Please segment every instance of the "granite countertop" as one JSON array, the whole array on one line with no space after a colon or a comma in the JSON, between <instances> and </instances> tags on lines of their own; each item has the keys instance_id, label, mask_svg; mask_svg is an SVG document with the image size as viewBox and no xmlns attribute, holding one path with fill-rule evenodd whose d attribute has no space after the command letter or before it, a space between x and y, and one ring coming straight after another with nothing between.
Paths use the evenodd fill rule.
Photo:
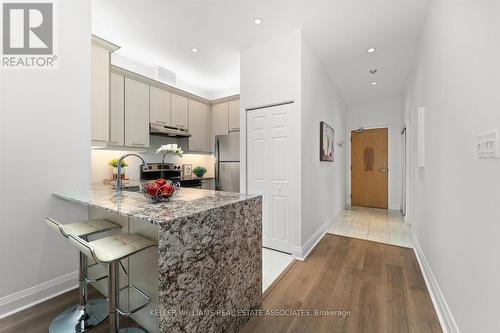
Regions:
<instances>
[{"instance_id":1,"label":"granite countertop","mask_svg":"<svg viewBox=\"0 0 500 333\"><path fill-rule=\"evenodd\" d=\"M122 191L118 193L109 186L102 186L94 186L91 190L74 192L54 193L52 196L65 200L86 205L87 206L108 210L124 216L146 221L155 224L162 224L181 217L185 217L191 215L207 210L248 200L259 197L259 196L240 193L206 190L191 188L182 188L173 199L167 202L155 203L144 197L142 193L134 192Z\"/></svg>"},{"instance_id":2,"label":"granite countertop","mask_svg":"<svg viewBox=\"0 0 500 333\"><path fill-rule=\"evenodd\" d=\"M181 180L206 180L215 179L215 176L208 176L198 177L194 175L190 176L183 176L182 175Z\"/></svg>"}]
</instances>

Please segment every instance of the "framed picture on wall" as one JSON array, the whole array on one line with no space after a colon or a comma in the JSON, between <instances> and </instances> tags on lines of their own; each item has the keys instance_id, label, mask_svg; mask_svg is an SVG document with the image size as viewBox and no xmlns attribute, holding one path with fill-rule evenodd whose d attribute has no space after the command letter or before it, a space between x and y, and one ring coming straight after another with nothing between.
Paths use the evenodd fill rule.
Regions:
<instances>
[{"instance_id":1,"label":"framed picture on wall","mask_svg":"<svg viewBox=\"0 0 500 333\"><path fill-rule=\"evenodd\" d=\"M184 177L188 177L192 176L192 165L190 164L182 164L182 176Z\"/></svg>"},{"instance_id":2,"label":"framed picture on wall","mask_svg":"<svg viewBox=\"0 0 500 333\"><path fill-rule=\"evenodd\" d=\"M334 136L335 130L327 124L321 120L320 125L320 161L325 161L334 162Z\"/></svg>"}]
</instances>

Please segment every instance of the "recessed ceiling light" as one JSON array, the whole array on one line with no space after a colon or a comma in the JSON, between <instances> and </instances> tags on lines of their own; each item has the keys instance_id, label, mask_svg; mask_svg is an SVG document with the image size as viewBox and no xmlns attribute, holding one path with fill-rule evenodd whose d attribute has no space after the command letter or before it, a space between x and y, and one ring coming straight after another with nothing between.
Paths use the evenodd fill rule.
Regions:
<instances>
[{"instance_id":1,"label":"recessed ceiling light","mask_svg":"<svg viewBox=\"0 0 500 333\"><path fill-rule=\"evenodd\" d=\"M192 47L191 50L194 54L195 53L199 52L199 49L195 47Z\"/></svg>"},{"instance_id":2,"label":"recessed ceiling light","mask_svg":"<svg viewBox=\"0 0 500 333\"><path fill-rule=\"evenodd\" d=\"M371 85L377 85L377 82L372 82Z\"/></svg>"},{"instance_id":3,"label":"recessed ceiling light","mask_svg":"<svg viewBox=\"0 0 500 333\"><path fill-rule=\"evenodd\" d=\"M258 17L256 18L254 18L253 22L257 25L261 24L263 21L263 19Z\"/></svg>"},{"instance_id":4,"label":"recessed ceiling light","mask_svg":"<svg viewBox=\"0 0 500 333\"><path fill-rule=\"evenodd\" d=\"M369 53L370 53L370 54L375 52L377 50L374 48L370 48L366 51Z\"/></svg>"}]
</instances>

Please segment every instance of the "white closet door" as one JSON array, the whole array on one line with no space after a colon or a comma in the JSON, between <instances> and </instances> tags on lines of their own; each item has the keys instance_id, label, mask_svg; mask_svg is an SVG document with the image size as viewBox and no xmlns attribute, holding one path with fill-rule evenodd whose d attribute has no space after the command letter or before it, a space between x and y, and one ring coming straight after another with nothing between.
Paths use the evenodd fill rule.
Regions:
<instances>
[{"instance_id":1,"label":"white closet door","mask_svg":"<svg viewBox=\"0 0 500 333\"><path fill-rule=\"evenodd\" d=\"M291 134L291 112L292 108L289 104L275 107L266 108L247 112L247 161L248 193L263 194L263 246L290 253L292 241L291 232L295 220L293 202L295 182L301 181L291 176L290 167L295 164Z\"/></svg>"}]
</instances>

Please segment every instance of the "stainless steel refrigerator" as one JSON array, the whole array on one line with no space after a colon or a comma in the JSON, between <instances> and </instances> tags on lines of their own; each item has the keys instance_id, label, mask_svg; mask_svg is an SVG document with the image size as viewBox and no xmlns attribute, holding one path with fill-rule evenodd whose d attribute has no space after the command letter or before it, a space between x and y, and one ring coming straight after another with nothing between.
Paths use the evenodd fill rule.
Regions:
<instances>
[{"instance_id":1,"label":"stainless steel refrigerator","mask_svg":"<svg viewBox=\"0 0 500 333\"><path fill-rule=\"evenodd\" d=\"M240 192L240 131L236 132L233 132L228 135L215 136L215 184L216 190L235 192Z\"/></svg>"}]
</instances>

